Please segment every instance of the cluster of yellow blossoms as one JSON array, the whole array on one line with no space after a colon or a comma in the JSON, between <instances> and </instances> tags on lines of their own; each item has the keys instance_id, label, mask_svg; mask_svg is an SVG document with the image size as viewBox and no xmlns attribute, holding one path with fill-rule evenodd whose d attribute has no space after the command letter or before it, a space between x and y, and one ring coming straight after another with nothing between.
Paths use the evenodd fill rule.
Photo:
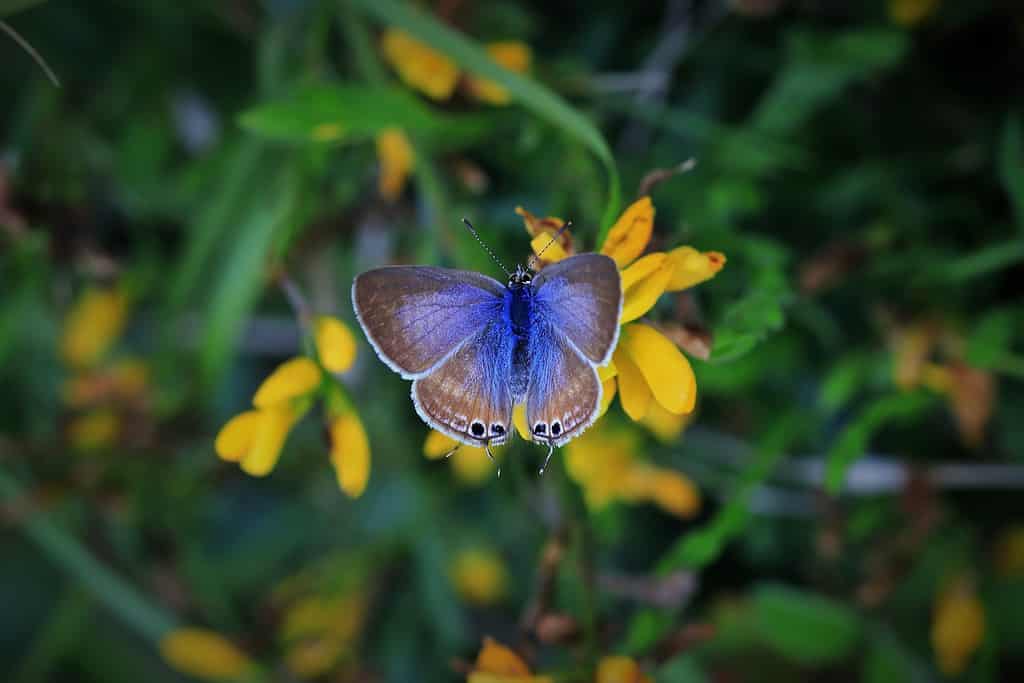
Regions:
<instances>
[{"instance_id":1,"label":"cluster of yellow blossoms","mask_svg":"<svg viewBox=\"0 0 1024 683\"><path fill-rule=\"evenodd\" d=\"M467 683L554 683L556 677L549 675L537 675L532 673L529 666L516 652L492 639L487 637L467 678ZM622 656L605 656L598 662L594 675L594 683L653 683L653 679L645 674L633 658Z\"/></svg>"},{"instance_id":2,"label":"cluster of yellow blossoms","mask_svg":"<svg viewBox=\"0 0 1024 683\"><path fill-rule=\"evenodd\" d=\"M507 105L510 101L509 93L497 83L468 74L461 73L454 61L399 29L389 28L382 34L381 49L383 56L406 85L436 101L448 100L461 82L463 92L476 101L498 106ZM384 199L392 201L400 196L415 162L415 157L412 145L403 131L397 128L390 128L380 132L375 140L380 167L379 192ZM506 69L522 73L530 68L532 53L529 46L517 41L500 41L488 44L486 48L492 60Z\"/></svg>"},{"instance_id":3,"label":"cluster of yellow blossoms","mask_svg":"<svg viewBox=\"0 0 1024 683\"><path fill-rule=\"evenodd\" d=\"M235 416L224 425L216 438L215 447L217 454L224 460L238 463L242 470L253 476L264 476L274 469L291 428L308 412L318 397L323 399L331 442L330 453L340 488L351 497L361 496L367 484L370 471L370 450L367 436L357 412L342 387L330 374L347 371L355 360L356 340L349 328L335 318L323 316L313 320L313 333L318 360L302 356L291 359L282 364L260 385L253 398L253 409Z\"/></svg>"},{"instance_id":4,"label":"cluster of yellow blossoms","mask_svg":"<svg viewBox=\"0 0 1024 683\"><path fill-rule=\"evenodd\" d=\"M78 450L89 451L113 445L123 433L125 412L139 412L145 406L148 383L148 368L142 360L134 357L111 358L111 350L124 330L128 312L128 298L122 287L89 287L80 295L65 318L60 345L60 357L72 375L64 382L61 401L74 413L67 426L67 440Z\"/></svg>"}]
</instances>

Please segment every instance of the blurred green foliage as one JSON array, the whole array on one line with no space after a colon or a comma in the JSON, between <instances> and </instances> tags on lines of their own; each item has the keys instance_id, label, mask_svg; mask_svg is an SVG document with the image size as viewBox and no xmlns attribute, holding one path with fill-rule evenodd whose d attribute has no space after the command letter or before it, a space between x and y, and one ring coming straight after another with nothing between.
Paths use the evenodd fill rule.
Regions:
<instances>
[{"instance_id":1,"label":"blurred green foliage","mask_svg":"<svg viewBox=\"0 0 1024 683\"><path fill-rule=\"evenodd\" d=\"M168 655L167 634L192 626L222 635L255 664L238 675L249 680L462 681L488 634L528 656L532 669L561 681L592 681L601 656L628 653L655 680L1016 681L1024 671L1024 304L1023 7L1013 2L712 0L655 3L419 2L396 0L249 0L227 3L12 1L0 5L0 424L0 673L10 681L176 681L206 675ZM495 271L458 219L468 216L505 262L525 261L530 245L514 208L573 219L577 250L596 249L646 176L693 157L696 168L653 185L656 250L687 244L725 253L729 263L711 282L662 299L649 316L692 356L699 410L681 435L669 438L625 418L617 402L603 420L636 445L631 455L686 475L703 493L700 515L685 520L646 503L589 507L557 455L548 475L535 477L543 451L520 442L503 453L503 478L474 479L446 462L422 457L427 430L412 411L407 388L361 344L354 367L342 377L369 435L373 465L368 491L353 501L338 491L321 422L311 416L295 426L273 475L251 479L213 454L216 432L281 360L312 349L300 326L308 313L334 315L356 328L348 294L354 274L389 261ZM89 288L118 292L127 303L127 323L101 364L80 368L65 355L69 314ZM452 97L429 99L400 80L379 49L382 32L398 28L447 57L461 73ZM408 137L415 162L400 198L380 197L379 135L397 128ZM528 72L509 71L487 57L493 41L520 41L533 52ZM452 572L453 559L470 549L481 579L468 590ZM472 97L473 77L505 89L507 107ZM56 88L21 42L32 47L61 79Z\"/></svg>"}]
</instances>

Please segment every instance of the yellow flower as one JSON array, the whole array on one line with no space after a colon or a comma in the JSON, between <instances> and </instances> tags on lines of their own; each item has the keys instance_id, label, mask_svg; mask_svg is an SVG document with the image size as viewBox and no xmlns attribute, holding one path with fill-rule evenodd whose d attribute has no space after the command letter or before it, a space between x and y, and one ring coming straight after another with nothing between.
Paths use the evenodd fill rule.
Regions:
<instances>
[{"instance_id":1,"label":"yellow flower","mask_svg":"<svg viewBox=\"0 0 1024 683\"><path fill-rule=\"evenodd\" d=\"M530 47L520 41L502 41L488 44L487 50L492 60L501 66L513 72L524 73L529 70L532 60L532 53ZM466 79L465 86L470 95L480 101L495 105L507 105L510 101L509 93L501 86L489 80L470 75Z\"/></svg>"},{"instance_id":2,"label":"yellow flower","mask_svg":"<svg viewBox=\"0 0 1024 683\"><path fill-rule=\"evenodd\" d=\"M355 337L350 329L343 323L337 319L329 316L322 316L315 319L313 324L315 343L321 364L330 372L339 373L347 371L352 365L355 359L357 346Z\"/></svg>"},{"instance_id":3,"label":"yellow flower","mask_svg":"<svg viewBox=\"0 0 1024 683\"><path fill-rule=\"evenodd\" d=\"M172 631L161 639L159 647L162 656L169 665L186 675L205 680L216 681L225 681L236 680L251 672L253 665L250 659L232 643L222 636L210 630L198 628L180 628Z\"/></svg>"},{"instance_id":4,"label":"yellow flower","mask_svg":"<svg viewBox=\"0 0 1024 683\"><path fill-rule=\"evenodd\" d=\"M939 0L888 0L888 7L889 15L893 22L905 26L914 26L932 14L939 7Z\"/></svg>"},{"instance_id":5,"label":"yellow flower","mask_svg":"<svg viewBox=\"0 0 1024 683\"><path fill-rule=\"evenodd\" d=\"M127 311L127 298L119 288L102 289L93 287L86 290L78 299L65 319L61 342L61 355L64 362L73 367L80 368L95 365L102 357L121 333L125 323Z\"/></svg>"},{"instance_id":6,"label":"yellow flower","mask_svg":"<svg viewBox=\"0 0 1024 683\"><path fill-rule=\"evenodd\" d=\"M562 219L555 217L538 218L518 205L514 211L524 219L524 226L531 237L531 248L535 254L544 254L538 257L540 268L547 264L556 262L575 254L575 250L571 231L565 230L559 233L565 223ZM553 242L556 235L557 239Z\"/></svg>"},{"instance_id":7,"label":"yellow flower","mask_svg":"<svg viewBox=\"0 0 1024 683\"><path fill-rule=\"evenodd\" d=\"M624 656L606 656L599 661L596 673L595 683L653 683L652 679L644 674L634 659Z\"/></svg>"},{"instance_id":8,"label":"yellow flower","mask_svg":"<svg viewBox=\"0 0 1024 683\"><path fill-rule=\"evenodd\" d=\"M318 387L322 380L322 374L320 369L311 359L304 357L297 357L282 364L261 384L253 398L253 405L257 408L267 408L308 394Z\"/></svg>"},{"instance_id":9,"label":"yellow flower","mask_svg":"<svg viewBox=\"0 0 1024 683\"><path fill-rule=\"evenodd\" d=\"M409 175L414 166L415 158L413 147L404 133L399 128L388 128L381 131L376 138L376 147L380 168L378 186L381 197L388 201L395 201L400 197L405 187Z\"/></svg>"},{"instance_id":10,"label":"yellow flower","mask_svg":"<svg viewBox=\"0 0 1024 683\"><path fill-rule=\"evenodd\" d=\"M409 86L436 100L444 100L450 97L458 81L459 72L455 63L447 57L415 39L405 32L397 29L389 29L384 32L381 42L384 58L396 71L401 79Z\"/></svg>"},{"instance_id":11,"label":"yellow flower","mask_svg":"<svg viewBox=\"0 0 1024 683\"><path fill-rule=\"evenodd\" d=\"M663 410L678 417L693 412L696 400L696 381L690 363L673 342L653 327L635 321L648 313L663 293L683 290L710 279L724 267L726 259L720 252L701 252L687 245L668 252L656 252L642 256L652 236L655 210L649 197L644 196L629 206L611 228L600 252L614 259L621 272L623 292L622 327L619 343L613 355L614 370L601 375L605 397L603 411L617 392L624 411L633 421L644 421L657 404L660 414ZM556 219L537 219L527 212L517 209L524 218L531 233L546 220L554 223L543 226L545 230L562 223ZM661 438L672 431L662 419ZM545 261L559 261L549 249L545 254ZM532 242L536 254L540 239Z\"/></svg>"},{"instance_id":12,"label":"yellow flower","mask_svg":"<svg viewBox=\"0 0 1024 683\"><path fill-rule=\"evenodd\" d=\"M468 602L479 605L492 605L504 597L508 579L506 569L501 557L492 550L481 548L473 548L458 552L453 560L449 569L450 578L458 593Z\"/></svg>"},{"instance_id":13,"label":"yellow flower","mask_svg":"<svg viewBox=\"0 0 1024 683\"><path fill-rule=\"evenodd\" d=\"M638 442L636 435L626 429L613 427L601 422L567 445L566 465L569 476L582 487L587 504L594 509L600 509L615 501L654 503L670 514L685 518L695 515L699 510L701 501L699 491L689 478L676 471L651 464L637 458Z\"/></svg>"},{"instance_id":14,"label":"yellow flower","mask_svg":"<svg viewBox=\"0 0 1024 683\"><path fill-rule=\"evenodd\" d=\"M222 459L233 462L238 462L242 470L253 476L264 476L270 472L276 464L290 429L300 417L291 405L285 403L269 408L244 412L229 420L217 435L215 443L215 450Z\"/></svg>"},{"instance_id":15,"label":"yellow flower","mask_svg":"<svg viewBox=\"0 0 1024 683\"><path fill-rule=\"evenodd\" d=\"M528 666L522 658L512 650L489 637L485 637L483 646L477 658L473 669L467 677L467 683L554 683L554 679L550 676L538 675L532 675Z\"/></svg>"},{"instance_id":16,"label":"yellow flower","mask_svg":"<svg viewBox=\"0 0 1024 683\"><path fill-rule=\"evenodd\" d=\"M366 614L366 600L358 595L348 594L334 597L308 596L299 600L287 609L280 633L281 639L285 642L287 650L285 661L288 670L297 677L303 679L317 678L331 670L344 656L353 652L356 638L364 623Z\"/></svg>"},{"instance_id":17,"label":"yellow flower","mask_svg":"<svg viewBox=\"0 0 1024 683\"><path fill-rule=\"evenodd\" d=\"M67 431L68 440L77 449L84 451L98 450L113 445L117 440L121 426L121 420L117 413L107 408L100 408L73 419L68 426Z\"/></svg>"},{"instance_id":18,"label":"yellow flower","mask_svg":"<svg viewBox=\"0 0 1024 683\"><path fill-rule=\"evenodd\" d=\"M490 459L483 448L470 446L459 442L435 430L431 430L426 439L423 446L424 455L429 459L438 459L451 453L450 462L457 478L463 483L473 485L480 484L493 475L496 466ZM496 459L500 457L502 448L491 448ZM457 451L452 453L457 446Z\"/></svg>"},{"instance_id":19,"label":"yellow flower","mask_svg":"<svg viewBox=\"0 0 1024 683\"><path fill-rule=\"evenodd\" d=\"M340 489L353 498L358 498L364 492L369 478L371 465L369 442L363 426L357 414L352 410L335 418L330 425L331 447L331 461L335 468Z\"/></svg>"},{"instance_id":20,"label":"yellow flower","mask_svg":"<svg viewBox=\"0 0 1024 683\"><path fill-rule=\"evenodd\" d=\"M957 676L966 669L973 655L981 645L985 635L985 615L982 603L976 596L972 583L967 577L959 577L946 589L938 595L932 623L931 640L939 668L946 676Z\"/></svg>"}]
</instances>

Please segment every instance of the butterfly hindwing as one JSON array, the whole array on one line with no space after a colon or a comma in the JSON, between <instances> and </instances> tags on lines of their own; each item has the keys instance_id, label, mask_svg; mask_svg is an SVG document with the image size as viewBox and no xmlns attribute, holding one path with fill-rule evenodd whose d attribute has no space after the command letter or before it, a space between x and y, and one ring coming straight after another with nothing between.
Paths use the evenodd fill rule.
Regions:
<instances>
[{"instance_id":1,"label":"butterfly hindwing","mask_svg":"<svg viewBox=\"0 0 1024 683\"><path fill-rule=\"evenodd\" d=\"M355 278L352 289L353 306L358 320L378 355L386 364L406 379L421 378L434 369L463 343L501 315L505 287L493 279L477 273L422 266L389 266L365 272Z\"/></svg>"},{"instance_id":2,"label":"butterfly hindwing","mask_svg":"<svg viewBox=\"0 0 1024 683\"><path fill-rule=\"evenodd\" d=\"M512 399L510 388L515 340L505 320L497 316L485 328L462 344L458 350L435 370L413 383L412 396L417 412L431 427L461 442L476 446L502 443L507 439L511 429Z\"/></svg>"},{"instance_id":3,"label":"butterfly hindwing","mask_svg":"<svg viewBox=\"0 0 1024 683\"><path fill-rule=\"evenodd\" d=\"M587 253L577 255L547 266L534 278L533 283L536 293L536 305L540 307L543 316L557 331L565 335L591 364L602 365L608 362L617 340L622 304L621 278L614 261L603 254Z\"/></svg>"},{"instance_id":4,"label":"butterfly hindwing","mask_svg":"<svg viewBox=\"0 0 1024 683\"><path fill-rule=\"evenodd\" d=\"M549 324L541 323L531 329L529 385L526 397L526 413L527 423L535 441L543 441L560 446L582 433L596 418L599 410L602 388L594 365L582 356L566 336Z\"/></svg>"}]
</instances>

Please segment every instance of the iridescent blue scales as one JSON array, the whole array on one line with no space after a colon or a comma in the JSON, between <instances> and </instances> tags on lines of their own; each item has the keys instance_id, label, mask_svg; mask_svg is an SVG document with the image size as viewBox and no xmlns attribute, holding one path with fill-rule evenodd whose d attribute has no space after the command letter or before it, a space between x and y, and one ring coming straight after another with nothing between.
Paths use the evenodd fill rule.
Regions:
<instances>
[{"instance_id":1,"label":"iridescent blue scales","mask_svg":"<svg viewBox=\"0 0 1024 683\"><path fill-rule=\"evenodd\" d=\"M412 397L417 413L431 427L460 442L476 446L500 445L513 432L512 408L523 401L533 441L559 447L583 432L598 417L602 388L595 368L608 362L617 341L622 303L621 279L613 260L601 254L581 254L550 265L534 276L520 267L506 285L477 273L422 266L398 266L375 269L359 275L353 283L352 300L359 323L381 360L404 378L413 380Z\"/></svg>"}]
</instances>

